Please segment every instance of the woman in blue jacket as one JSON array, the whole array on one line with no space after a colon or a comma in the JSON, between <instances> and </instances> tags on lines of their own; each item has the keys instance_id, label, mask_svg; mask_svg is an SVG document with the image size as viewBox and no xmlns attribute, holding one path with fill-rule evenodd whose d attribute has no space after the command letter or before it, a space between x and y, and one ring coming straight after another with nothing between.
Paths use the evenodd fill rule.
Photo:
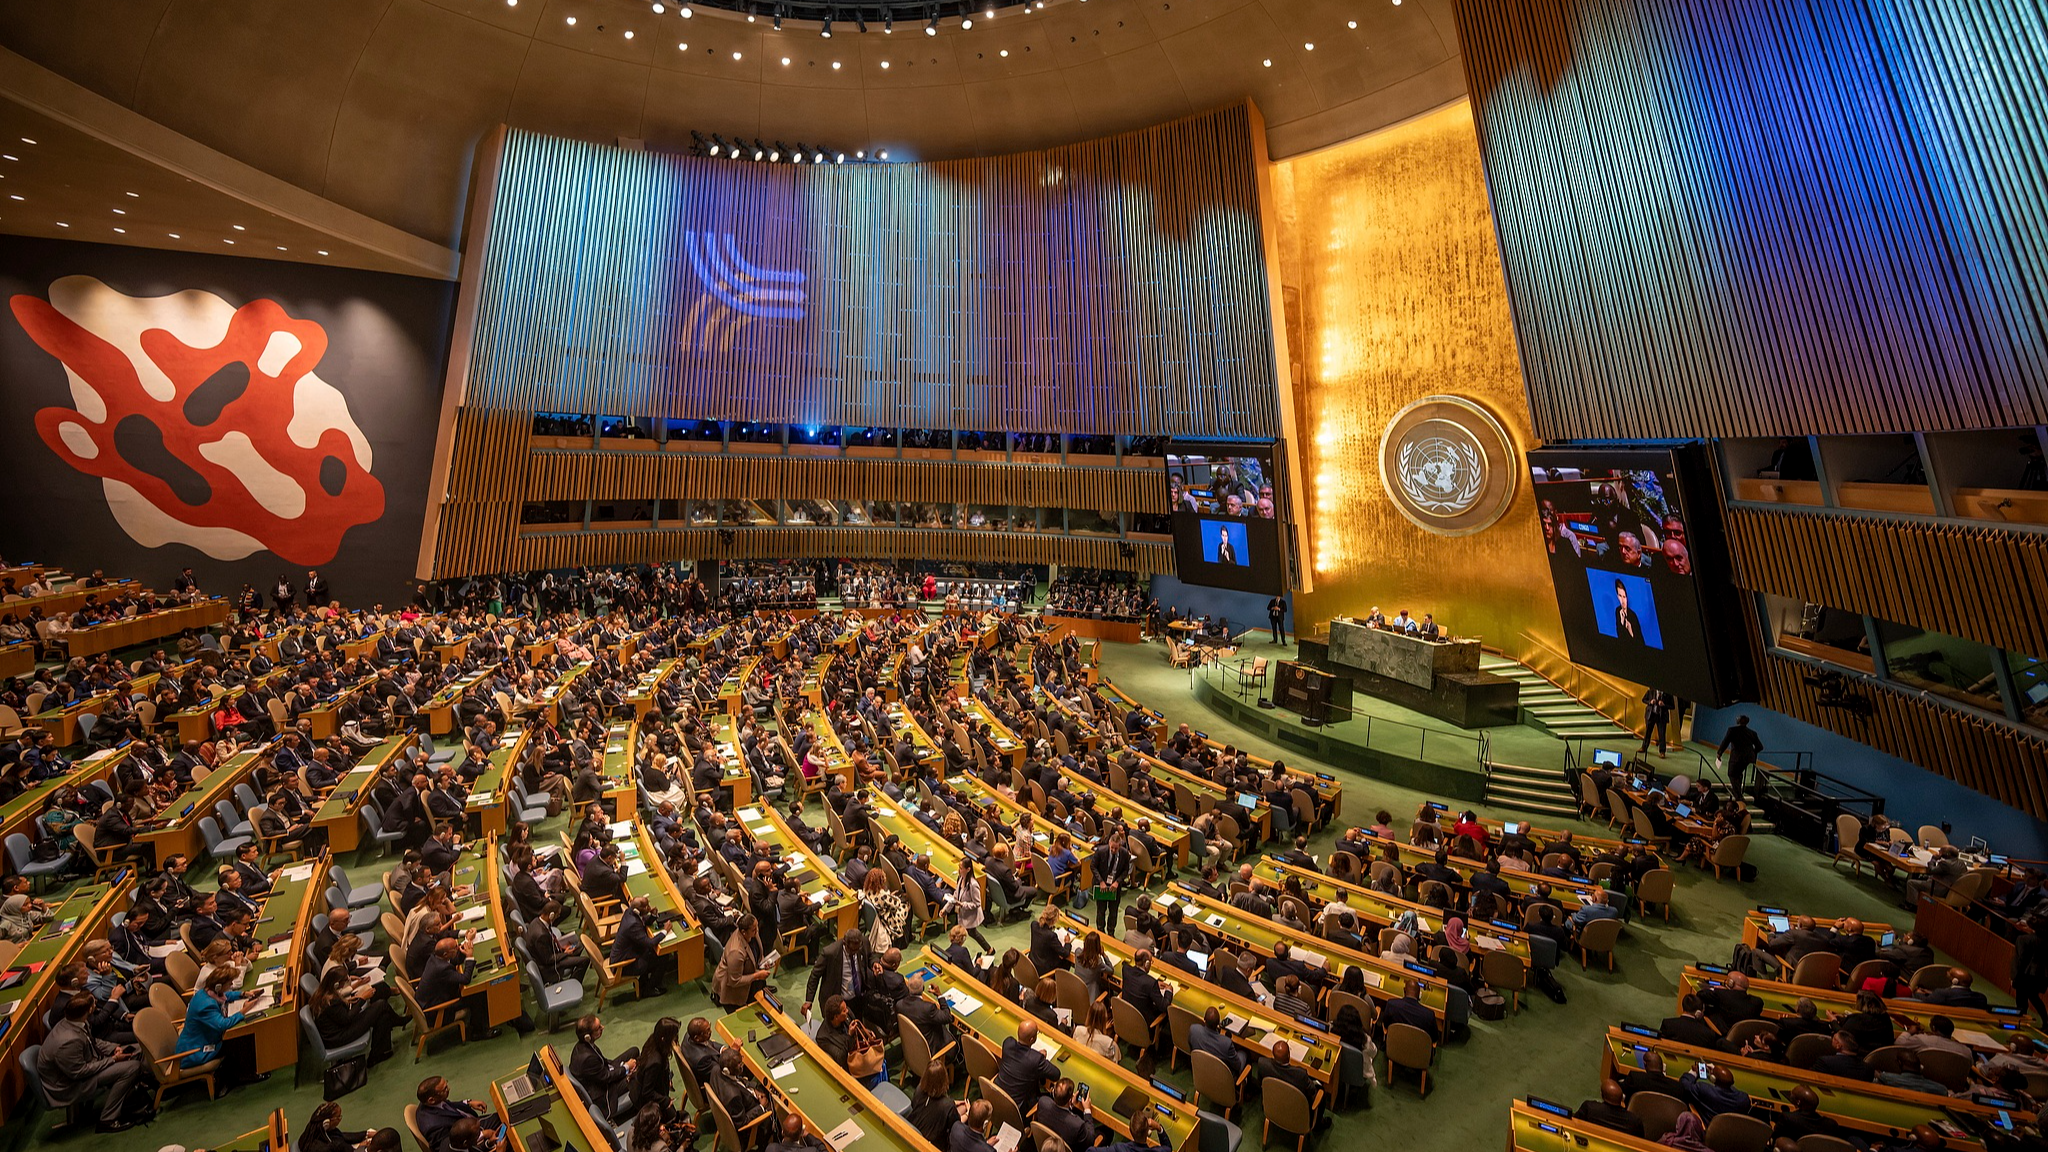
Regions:
<instances>
[{"instance_id":1,"label":"woman in blue jacket","mask_svg":"<svg viewBox=\"0 0 2048 1152\"><path fill-rule=\"evenodd\" d=\"M268 1078L254 1074L253 1047L246 1039L239 1043L229 1043L225 1034L245 1020L243 1012L229 1012L228 1005L243 998L239 986L244 974L240 968L228 964L215 970L203 985L194 989L179 1037L177 1051L184 1054L179 1064L186 1069L198 1067L218 1058L223 1061L216 1080L223 1087Z\"/></svg>"}]
</instances>

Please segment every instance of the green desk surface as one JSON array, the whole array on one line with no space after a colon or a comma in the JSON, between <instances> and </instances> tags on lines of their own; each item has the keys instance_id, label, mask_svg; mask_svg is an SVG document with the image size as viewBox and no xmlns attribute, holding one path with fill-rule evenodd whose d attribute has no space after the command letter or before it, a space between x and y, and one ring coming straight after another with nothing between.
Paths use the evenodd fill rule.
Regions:
<instances>
[{"instance_id":1,"label":"green desk surface","mask_svg":"<svg viewBox=\"0 0 2048 1152\"><path fill-rule=\"evenodd\" d=\"M248 779L258 758L269 748L267 742L240 751L198 783L165 806L157 819L138 828L139 837L168 828L182 828L194 825L201 817L214 817L217 802L231 794L236 784Z\"/></svg>"},{"instance_id":2,"label":"green desk surface","mask_svg":"<svg viewBox=\"0 0 2048 1152\"><path fill-rule=\"evenodd\" d=\"M1270 954L1276 945L1285 942L1293 948L1302 942L1302 934L1275 922L1246 914L1219 902L1207 900L1176 884L1165 894L1155 898L1155 904L1187 903L1186 917L1205 930L1221 934L1264 954ZM1441 1018L1448 1007L1448 984L1439 977L1413 972L1394 962L1340 948L1318 938L1311 951L1325 956L1331 971L1339 977L1350 968L1358 967L1370 993L1381 1000L1400 996L1405 982L1413 979L1422 985L1418 1000Z\"/></svg>"},{"instance_id":3,"label":"green desk surface","mask_svg":"<svg viewBox=\"0 0 2048 1152\"><path fill-rule=\"evenodd\" d=\"M939 959L928 949L916 974L924 976L928 994L948 1004L963 1030L977 1035L992 1048L999 1050L1004 1040L1014 1036L1019 1025L1031 1018L1019 1005L1001 999L969 975ZM1089 1087L1091 1097L1104 1103L1096 1111L1097 1121L1124 1133L1124 1120L1105 1105L1118 1099L1126 1088L1145 1081L1095 1051L1048 1028L1040 1031L1040 1043L1063 1075ZM1176 1149L1183 1146L1199 1124L1193 1107L1156 1094L1153 1106ZM1020 1109L1032 1105L1019 1101Z\"/></svg>"},{"instance_id":4,"label":"green desk surface","mask_svg":"<svg viewBox=\"0 0 2048 1152\"><path fill-rule=\"evenodd\" d=\"M458 917L456 928L460 933L473 929L479 933L472 952L476 972L466 988L473 991L505 974L517 970L510 944L497 929L501 917L491 896L496 887L495 879L486 873L486 869L498 867L491 856L495 854L495 837L470 842L470 852L452 869L454 886L470 888L468 896L454 902Z\"/></svg>"},{"instance_id":5,"label":"green desk surface","mask_svg":"<svg viewBox=\"0 0 2048 1152\"><path fill-rule=\"evenodd\" d=\"M35 971L9 989L0 990L0 1008L7 1008L8 1035L24 1024L13 1015L21 1008L8 1008L51 986L57 968L69 961L77 950L94 935L95 920L104 920L120 909L110 906L102 910L101 903L128 886L127 874L108 882L76 886L63 902L50 909L50 918L3 969L9 973L38 965Z\"/></svg>"},{"instance_id":6,"label":"green desk surface","mask_svg":"<svg viewBox=\"0 0 2048 1152\"><path fill-rule=\"evenodd\" d=\"M1945 1119L1945 1108L1991 1116L1993 1110L1953 1098L1859 1082L1812 1071L1701 1049L1653 1037L1644 1037L1611 1028L1605 1041L1618 1077L1641 1067L1642 1053L1653 1050L1662 1053L1668 1072L1685 1072L1702 1060L1730 1070L1734 1087L1749 1094L1755 1102L1786 1109L1791 1091L1801 1084L1811 1087L1819 1097L1819 1110L1847 1126L1879 1135L1907 1132L1916 1124Z\"/></svg>"},{"instance_id":7,"label":"green desk surface","mask_svg":"<svg viewBox=\"0 0 2048 1152\"><path fill-rule=\"evenodd\" d=\"M1562 908L1567 915L1581 906L1587 896L1599 889L1596 885L1503 868L1500 875L1517 899L1530 895L1538 883L1547 883L1551 889L1551 900ZM1377 837L1370 837L1370 852L1358 854L1369 870L1371 861L1379 859L1381 846L1391 844L1395 846L1404 867L1411 867L1434 859L1435 850ZM1484 866L1452 855L1447 862L1448 866L1462 877L1467 877Z\"/></svg>"},{"instance_id":8,"label":"green desk surface","mask_svg":"<svg viewBox=\"0 0 2048 1152\"><path fill-rule=\"evenodd\" d=\"M1387 927L1404 912L1413 911L1423 931L1433 933L1442 930L1442 916L1437 910L1426 905L1335 881L1319 873L1290 865L1271 856L1265 856L1256 862L1255 876L1278 885L1290 878L1297 879L1305 892L1326 904L1341 894L1349 907L1365 919ZM1466 931L1474 941L1490 941L1500 945L1500 949L1527 961L1531 955L1530 940L1524 932L1504 930L1494 925L1467 918ZM1310 908L1311 913L1320 913L1321 906ZM1477 948L1490 948L1489 944L1476 944Z\"/></svg>"},{"instance_id":9,"label":"green desk surface","mask_svg":"<svg viewBox=\"0 0 2048 1152\"><path fill-rule=\"evenodd\" d=\"M489 754L487 765L471 785L472 789L465 804L466 812L473 814L505 804L513 767L519 762L525 744L533 729L521 724L507 729L500 735L500 745Z\"/></svg>"},{"instance_id":10,"label":"green desk surface","mask_svg":"<svg viewBox=\"0 0 2048 1152\"><path fill-rule=\"evenodd\" d=\"M1183 842L1189 838L1191 829L1176 816L1158 812L1125 798L1108 787L1096 784L1072 769L1062 768L1061 775L1068 780L1068 789L1078 797L1093 795L1095 812L1116 814L1133 826L1139 818L1151 820L1151 834L1157 839L1179 851Z\"/></svg>"},{"instance_id":11,"label":"green desk surface","mask_svg":"<svg viewBox=\"0 0 2048 1152\"><path fill-rule=\"evenodd\" d=\"M101 750L73 763L72 770L63 776L51 778L33 786L0 806L0 825L11 831L18 825L40 816L48 796L62 789L73 788L111 772L116 764L129 754L130 745L125 744L119 748Z\"/></svg>"},{"instance_id":12,"label":"green desk surface","mask_svg":"<svg viewBox=\"0 0 2048 1152\"><path fill-rule=\"evenodd\" d=\"M373 783L378 773L414 741L409 736L388 738L368 751L351 771L340 779L315 814L315 823L344 819L360 809L361 793Z\"/></svg>"},{"instance_id":13,"label":"green desk surface","mask_svg":"<svg viewBox=\"0 0 2048 1152\"><path fill-rule=\"evenodd\" d=\"M791 861L802 860L802 867L811 874L802 884L802 891L816 905L818 918L830 920L849 904L858 903L856 894L804 844L799 840L780 814L770 805L759 804L740 808L735 814L753 842L764 852L772 847L780 850L780 858Z\"/></svg>"},{"instance_id":14,"label":"green desk surface","mask_svg":"<svg viewBox=\"0 0 2048 1152\"><path fill-rule=\"evenodd\" d=\"M1958 1028L1957 1038L1967 1041L1964 1031L1980 1032L1993 1039L1998 1050L2004 1050L2013 1034L2031 1037L2038 1043L2048 1044L2048 1033L2035 1025L2021 1023L2018 1017L1924 1002L1908 997L1886 999L1886 1010L1892 1018L1917 1020L1924 1028L1935 1015L1947 1016ZM1790 1016L1796 1013L1796 1002L1802 998L1812 998L1824 1016L1832 1012L1849 1013L1855 1010L1856 995L1850 993L1751 978L1748 992L1762 1001L1767 1016ZM1708 987L1718 987L1726 980L1726 972L1711 972L1697 966L1688 966L1681 974L1676 998L1681 1004L1683 997Z\"/></svg>"},{"instance_id":15,"label":"green desk surface","mask_svg":"<svg viewBox=\"0 0 2048 1152\"><path fill-rule=\"evenodd\" d=\"M760 1082L784 1097L820 1137L852 1119L863 1131L843 1152L932 1152L930 1144L870 1115L880 1105L864 1093L856 1093L838 1079L815 1049L800 1044L790 1052L779 1053L780 1061L772 1065L762 1049L775 1037L793 1035L775 1016L758 1007L745 1007L721 1019L716 1026L727 1043L739 1045L746 1061Z\"/></svg>"},{"instance_id":16,"label":"green desk surface","mask_svg":"<svg viewBox=\"0 0 2048 1152\"><path fill-rule=\"evenodd\" d=\"M241 989L245 1000L233 1007L242 1012L240 1005L260 989L267 989L274 998L268 1010L246 1016L245 1024L282 1012L294 1011L298 993L291 976L294 959L295 932L298 924L309 920L314 911L325 911L325 903L309 911L311 902L322 897L330 881L324 857L298 862L285 868L261 904L251 935L262 947L249 959Z\"/></svg>"}]
</instances>

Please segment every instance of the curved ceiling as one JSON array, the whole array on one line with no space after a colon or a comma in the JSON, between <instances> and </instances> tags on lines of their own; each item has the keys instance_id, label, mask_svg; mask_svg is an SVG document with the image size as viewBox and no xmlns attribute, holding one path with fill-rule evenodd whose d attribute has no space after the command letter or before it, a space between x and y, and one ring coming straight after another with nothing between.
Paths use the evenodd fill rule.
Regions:
<instances>
[{"instance_id":1,"label":"curved ceiling","mask_svg":"<svg viewBox=\"0 0 2048 1152\"><path fill-rule=\"evenodd\" d=\"M643 140L651 148L688 148L691 130L846 149L887 148L898 158L935 159L1008 152L1112 134L1249 98L1262 110L1276 158L1334 143L1447 103L1465 90L1449 0L1062 0L977 17L971 31L945 20L936 36L899 21L892 34L839 26L828 40L815 23L786 22L784 29L703 7L685 19L672 1L657 15L647 0L350 0L344 3L243 0L100 0L0 8L0 44L119 104L270 175L441 245L457 244L475 144L497 123L592 141Z\"/></svg>"}]
</instances>

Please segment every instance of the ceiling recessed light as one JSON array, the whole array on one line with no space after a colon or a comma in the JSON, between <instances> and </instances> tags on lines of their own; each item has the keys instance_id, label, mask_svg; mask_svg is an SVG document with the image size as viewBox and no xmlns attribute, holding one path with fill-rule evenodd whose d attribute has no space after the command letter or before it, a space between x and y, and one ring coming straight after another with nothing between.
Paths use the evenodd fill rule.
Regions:
<instances>
[{"instance_id":1,"label":"ceiling recessed light","mask_svg":"<svg viewBox=\"0 0 2048 1152\"><path fill-rule=\"evenodd\" d=\"M781 57L781 64L786 67L790 65L791 59L785 56L786 57Z\"/></svg>"},{"instance_id":2,"label":"ceiling recessed light","mask_svg":"<svg viewBox=\"0 0 2048 1152\"><path fill-rule=\"evenodd\" d=\"M117 208L110 210L115 214L119 214L126 215L126 210Z\"/></svg>"},{"instance_id":3,"label":"ceiling recessed light","mask_svg":"<svg viewBox=\"0 0 2048 1152\"><path fill-rule=\"evenodd\" d=\"M27 137L21 137L21 142L26 144L33 145L37 144L37 140Z\"/></svg>"},{"instance_id":4,"label":"ceiling recessed light","mask_svg":"<svg viewBox=\"0 0 2048 1152\"><path fill-rule=\"evenodd\" d=\"M1357 20L1351 20L1347 22L1347 28L1355 30L1357 27Z\"/></svg>"},{"instance_id":5,"label":"ceiling recessed light","mask_svg":"<svg viewBox=\"0 0 2048 1152\"><path fill-rule=\"evenodd\" d=\"M330 253L326 250L318 250L318 254L322 256L326 256Z\"/></svg>"},{"instance_id":6,"label":"ceiling recessed light","mask_svg":"<svg viewBox=\"0 0 2048 1152\"><path fill-rule=\"evenodd\" d=\"M973 21L971 17L963 17L961 23L962 30L970 30L973 26Z\"/></svg>"},{"instance_id":7,"label":"ceiling recessed light","mask_svg":"<svg viewBox=\"0 0 2048 1152\"><path fill-rule=\"evenodd\" d=\"M577 17L573 16L566 17L566 24L569 26L575 26L577 23Z\"/></svg>"},{"instance_id":8,"label":"ceiling recessed light","mask_svg":"<svg viewBox=\"0 0 2048 1152\"><path fill-rule=\"evenodd\" d=\"M231 225L235 231L246 231L245 227L239 224Z\"/></svg>"},{"instance_id":9,"label":"ceiling recessed light","mask_svg":"<svg viewBox=\"0 0 2048 1152\"><path fill-rule=\"evenodd\" d=\"M686 42L679 42L677 46L679 51L687 51L689 46Z\"/></svg>"},{"instance_id":10,"label":"ceiling recessed light","mask_svg":"<svg viewBox=\"0 0 2048 1152\"><path fill-rule=\"evenodd\" d=\"M840 61L833 61L830 67L834 70L840 70L842 66Z\"/></svg>"},{"instance_id":11,"label":"ceiling recessed light","mask_svg":"<svg viewBox=\"0 0 2048 1152\"><path fill-rule=\"evenodd\" d=\"M1269 57L1262 61L1263 66L1269 68L1272 66L1272 61Z\"/></svg>"},{"instance_id":12,"label":"ceiling recessed light","mask_svg":"<svg viewBox=\"0 0 2048 1152\"><path fill-rule=\"evenodd\" d=\"M236 244L234 240L230 238L223 238L223 243L230 245Z\"/></svg>"},{"instance_id":13,"label":"ceiling recessed light","mask_svg":"<svg viewBox=\"0 0 2048 1152\"><path fill-rule=\"evenodd\" d=\"M999 53L1000 56L1006 58L1008 57L1009 53L1007 49L1002 49Z\"/></svg>"},{"instance_id":14,"label":"ceiling recessed light","mask_svg":"<svg viewBox=\"0 0 2048 1152\"><path fill-rule=\"evenodd\" d=\"M18 161L18 157L11 154L0 154L0 158L10 161Z\"/></svg>"},{"instance_id":15,"label":"ceiling recessed light","mask_svg":"<svg viewBox=\"0 0 2048 1152\"><path fill-rule=\"evenodd\" d=\"M283 252L289 250L284 246L276 246L277 251Z\"/></svg>"},{"instance_id":16,"label":"ceiling recessed light","mask_svg":"<svg viewBox=\"0 0 2048 1152\"><path fill-rule=\"evenodd\" d=\"M128 191L124 194L132 198L139 198L139 193Z\"/></svg>"},{"instance_id":17,"label":"ceiling recessed light","mask_svg":"<svg viewBox=\"0 0 2048 1152\"><path fill-rule=\"evenodd\" d=\"M510 7L516 7L519 0L506 0L507 6Z\"/></svg>"},{"instance_id":18,"label":"ceiling recessed light","mask_svg":"<svg viewBox=\"0 0 2048 1152\"><path fill-rule=\"evenodd\" d=\"M126 233L126 229L117 226L111 229L117 233L124 234Z\"/></svg>"},{"instance_id":19,"label":"ceiling recessed light","mask_svg":"<svg viewBox=\"0 0 2048 1152\"><path fill-rule=\"evenodd\" d=\"M628 30L623 33L625 39L630 40L634 39L635 35L634 31Z\"/></svg>"},{"instance_id":20,"label":"ceiling recessed light","mask_svg":"<svg viewBox=\"0 0 2048 1152\"><path fill-rule=\"evenodd\" d=\"M742 58L742 54L739 50L732 53L732 59L739 62Z\"/></svg>"},{"instance_id":21,"label":"ceiling recessed light","mask_svg":"<svg viewBox=\"0 0 2048 1152\"><path fill-rule=\"evenodd\" d=\"M888 158L888 153L885 149L878 152L879 159L886 161Z\"/></svg>"},{"instance_id":22,"label":"ceiling recessed light","mask_svg":"<svg viewBox=\"0 0 2048 1152\"><path fill-rule=\"evenodd\" d=\"M1307 51L1313 51L1315 47L1313 42L1308 42L1304 44L1304 49Z\"/></svg>"},{"instance_id":23,"label":"ceiling recessed light","mask_svg":"<svg viewBox=\"0 0 2048 1152\"><path fill-rule=\"evenodd\" d=\"M168 237L172 239L181 239L181 235L176 233L167 233Z\"/></svg>"},{"instance_id":24,"label":"ceiling recessed light","mask_svg":"<svg viewBox=\"0 0 2048 1152\"><path fill-rule=\"evenodd\" d=\"M680 15L684 18L691 18L694 14L692 7L686 4L678 8Z\"/></svg>"},{"instance_id":25,"label":"ceiling recessed light","mask_svg":"<svg viewBox=\"0 0 2048 1152\"><path fill-rule=\"evenodd\" d=\"M890 68L890 61L885 60L880 63L881 69L886 70Z\"/></svg>"},{"instance_id":26,"label":"ceiling recessed light","mask_svg":"<svg viewBox=\"0 0 2048 1152\"><path fill-rule=\"evenodd\" d=\"M10 194L9 199L16 201L23 201L24 197L20 195Z\"/></svg>"},{"instance_id":27,"label":"ceiling recessed light","mask_svg":"<svg viewBox=\"0 0 2048 1152\"><path fill-rule=\"evenodd\" d=\"M658 1L651 4L652 11L657 15L665 12L665 5Z\"/></svg>"},{"instance_id":28,"label":"ceiling recessed light","mask_svg":"<svg viewBox=\"0 0 2048 1152\"><path fill-rule=\"evenodd\" d=\"M56 226L67 229L71 226L67 223L59 221L60 222L56 222Z\"/></svg>"}]
</instances>

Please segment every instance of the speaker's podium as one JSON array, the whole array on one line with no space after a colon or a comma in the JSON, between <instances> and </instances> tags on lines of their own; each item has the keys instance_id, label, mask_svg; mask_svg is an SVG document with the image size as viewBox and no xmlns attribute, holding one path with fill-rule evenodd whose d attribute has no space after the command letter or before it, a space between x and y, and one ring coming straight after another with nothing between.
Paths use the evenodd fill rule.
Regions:
<instances>
[{"instance_id":1,"label":"speaker's podium","mask_svg":"<svg viewBox=\"0 0 2048 1152\"><path fill-rule=\"evenodd\" d=\"M1338 711L1337 719L1348 718L1352 700L1352 681L1348 678L1296 660L1279 663L1274 690L1274 702L1278 707L1301 714L1307 723L1314 725L1329 722L1333 705Z\"/></svg>"},{"instance_id":2,"label":"speaker's podium","mask_svg":"<svg viewBox=\"0 0 2048 1152\"><path fill-rule=\"evenodd\" d=\"M1514 681L1479 669L1479 641L1469 639L1430 641L1387 629L1373 629L1341 617L1330 621L1326 665L1351 680L1361 692L1468 729L1516 722L1520 686Z\"/></svg>"}]
</instances>

